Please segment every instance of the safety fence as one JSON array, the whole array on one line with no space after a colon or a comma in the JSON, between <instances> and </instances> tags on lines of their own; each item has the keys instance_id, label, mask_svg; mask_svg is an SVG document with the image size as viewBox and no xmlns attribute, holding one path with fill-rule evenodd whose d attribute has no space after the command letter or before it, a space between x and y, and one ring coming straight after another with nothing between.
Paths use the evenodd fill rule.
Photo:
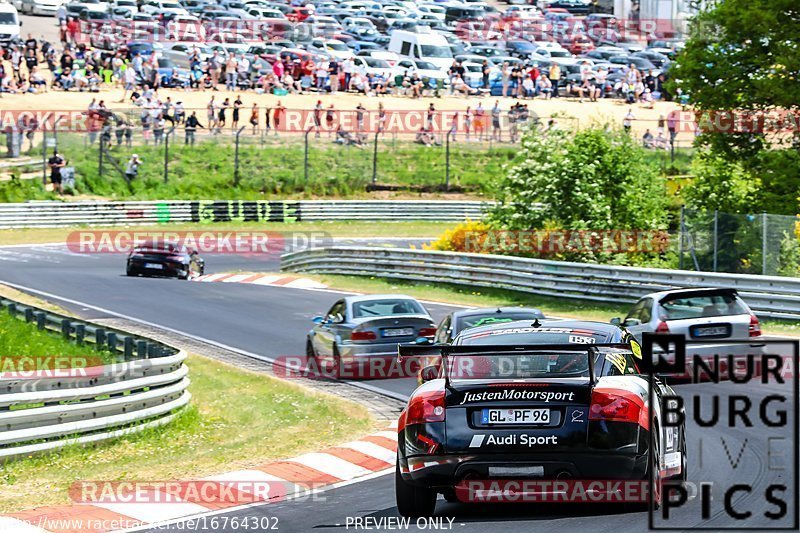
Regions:
<instances>
[{"instance_id":1,"label":"safety fence","mask_svg":"<svg viewBox=\"0 0 800 533\"><path fill-rule=\"evenodd\" d=\"M93 443L165 424L171 421L190 400L188 369L184 364L187 353L153 340L82 320L47 311L4 298L0 302L0 310L35 324L39 329L55 332L87 348L85 361L92 362L102 359L91 355L101 350L112 353L115 362L102 365L92 363L75 368L17 369L11 372L0 372L0 461L50 451L66 446ZM3 367L16 366L11 359Z\"/></svg>"},{"instance_id":2,"label":"safety fence","mask_svg":"<svg viewBox=\"0 0 800 533\"><path fill-rule=\"evenodd\" d=\"M423 220L440 221L458 221L481 218L490 204L476 201L364 201L360 200L302 201L142 201L120 202L37 202L0 204L0 228L53 227L76 225L119 225L172 223L257 222L287 222L340 220L383 221Z\"/></svg>"},{"instance_id":3,"label":"safety fence","mask_svg":"<svg viewBox=\"0 0 800 533\"><path fill-rule=\"evenodd\" d=\"M359 247L326 247L288 253L282 256L281 265L282 270L299 272L373 276L386 278L507 289L547 296L621 304L631 304L646 294L666 289L710 287L736 288L754 311L764 317L800 319L800 278L796 278L654 269L588 264L493 255Z\"/></svg>"}]
</instances>

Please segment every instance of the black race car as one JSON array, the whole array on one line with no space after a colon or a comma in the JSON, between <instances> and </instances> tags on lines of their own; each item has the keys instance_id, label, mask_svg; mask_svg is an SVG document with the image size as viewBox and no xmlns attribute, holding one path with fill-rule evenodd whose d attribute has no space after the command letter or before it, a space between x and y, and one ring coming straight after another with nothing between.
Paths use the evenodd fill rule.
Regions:
<instances>
[{"instance_id":1,"label":"black race car","mask_svg":"<svg viewBox=\"0 0 800 533\"><path fill-rule=\"evenodd\" d=\"M618 480L636 482L644 494L651 490L652 502L660 503L661 479L686 479L686 444L684 427L663 426L662 396L675 394L666 384L655 378L651 398L648 379L640 374L641 349L628 332L614 325L583 321L534 320L495 324L466 330L450 346L400 345L400 357L429 356L438 349L443 363L422 373L428 380L413 393L398 422L398 449L396 471L396 504L403 516L431 516L439 492L449 501L477 501L463 488L477 481L565 481Z\"/></svg>"},{"instance_id":2,"label":"black race car","mask_svg":"<svg viewBox=\"0 0 800 533\"><path fill-rule=\"evenodd\" d=\"M154 240L150 240L135 247L129 254L127 260L126 273L129 277L138 275L151 276L176 277L180 279L188 279L193 276L202 275L204 271L204 261L195 250L177 243Z\"/></svg>"}]
</instances>

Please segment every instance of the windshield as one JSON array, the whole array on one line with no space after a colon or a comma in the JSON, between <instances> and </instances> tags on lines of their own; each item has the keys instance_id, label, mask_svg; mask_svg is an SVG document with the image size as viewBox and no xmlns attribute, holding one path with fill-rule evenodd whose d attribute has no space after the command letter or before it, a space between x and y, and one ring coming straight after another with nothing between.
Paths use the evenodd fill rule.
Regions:
<instances>
[{"instance_id":1,"label":"windshield","mask_svg":"<svg viewBox=\"0 0 800 533\"><path fill-rule=\"evenodd\" d=\"M744 303L736 294L730 293L714 294L683 297L678 295L668 300L661 302L660 315L665 320L676 320L735 315L748 314L749 310Z\"/></svg>"},{"instance_id":2,"label":"windshield","mask_svg":"<svg viewBox=\"0 0 800 533\"><path fill-rule=\"evenodd\" d=\"M160 68L174 68L174 64L170 60L165 58L160 58L162 59L158 59L158 64Z\"/></svg>"},{"instance_id":3,"label":"windshield","mask_svg":"<svg viewBox=\"0 0 800 533\"><path fill-rule=\"evenodd\" d=\"M413 300L405 299L386 299L382 300L375 300L355 302L353 305L353 318L361 318L401 315L426 314L418 302Z\"/></svg>"},{"instance_id":4,"label":"windshield","mask_svg":"<svg viewBox=\"0 0 800 533\"><path fill-rule=\"evenodd\" d=\"M447 46L425 45L421 45L421 54L423 57L444 58L452 58L452 53L449 47Z\"/></svg>"},{"instance_id":5,"label":"windshield","mask_svg":"<svg viewBox=\"0 0 800 533\"><path fill-rule=\"evenodd\" d=\"M16 18L13 13L8 13L2 12L4 13L0 13L0 24L6 24L4 25L12 24L16 25L17 23Z\"/></svg>"},{"instance_id":6,"label":"windshield","mask_svg":"<svg viewBox=\"0 0 800 533\"><path fill-rule=\"evenodd\" d=\"M437 70L437 67L433 64L429 62L423 61L417 61L416 65L418 69L423 70Z\"/></svg>"},{"instance_id":7,"label":"windshield","mask_svg":"<svg viewBox=\"0 0 800 533\"><path fill-rule=\"evenodd\" d=\"M345 44L341 43L328 43L328 48L335 51L348 51L349 49Z\"/></svg>"},{"instance_id":8,"label":"windshield","mask_svg":"<svg viewBox=\"0 0 800 533\"><path fill-rule=\"evenodd\" d=\"M562 50L550 50L550 56L553 57L562 57L566 58L567 57L571 57L571 55L569 52Z\"/></svg>"},{"instance_id":9,"label":"windshield","mask_svg":"<svg viewBox=\"0 0 800 533\"><path fill-rule=\"evenodd\" d=\"M460 319L460 329L462 330L474 327L507 322L530 319L541 318L539 314L526 312L512 313L502 313L492 312L487 314L467 316Z\"/></svg>"},{"instance_id":10,"label":"windshield","mask_svg":"<svg viewBox=\"0 0 800 533\"><path fill-rule=\"evenodd\" d=\"M380 59L372 58L365 58L366 63L371 67L378 68L388 68L391 66L385 61Z\"/></svg>"}]
</instances>

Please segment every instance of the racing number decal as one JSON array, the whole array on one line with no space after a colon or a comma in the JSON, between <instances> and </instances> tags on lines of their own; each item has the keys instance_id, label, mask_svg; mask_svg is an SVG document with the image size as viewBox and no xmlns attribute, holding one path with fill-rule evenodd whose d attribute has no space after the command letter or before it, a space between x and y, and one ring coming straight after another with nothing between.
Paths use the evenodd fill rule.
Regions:
<instances>
[{"instance_id":1,"label":"racing number decal","mask_svg":"<svg viewBox=\"0 0 800 533\"><path fill-rule=\"evenodd\" d=\"M596 340L592 337L573 335L569 335L569 344L594 344Z\"/></svg>"},{"instance_id":2,"label":"racing number decal","mask_svg":"<svg viewBox=\"0 0 800 533\"><path fill-rule=\"evenodd\" d=\"M635 358L642 360L642 355L641 346L636 340L632 339L630 341L631 350Z\"/></svg>"}]
</instances>

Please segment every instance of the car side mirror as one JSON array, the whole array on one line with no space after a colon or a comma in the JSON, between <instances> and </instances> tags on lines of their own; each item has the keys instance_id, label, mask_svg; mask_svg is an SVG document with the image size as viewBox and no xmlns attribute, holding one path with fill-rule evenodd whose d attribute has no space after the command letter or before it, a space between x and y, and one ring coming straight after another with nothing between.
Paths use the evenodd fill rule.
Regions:
<instances>
[{"instance_id":1,"label":"car side mirror","mask_svg":"<svg viewBox=\"0 0 800 533\"><path fill-rule=\"evenodd\" d=\"M324 322L324 318L321 316L315 316L312 318L312 322L316 324L323 324Z\"/></svg>"},{"instance_id":2,"label":"car side mirror","mask_svg":"<svg viewBox=\"0 0 800 533\"><path fill-rule=\"evenodd\" d=\"M426 345L433 344L433 342L430 338L424 337L417 337L414 342L418 345Z\"/></svg>"},{"instance_id":3,"label":"car side mirror","mask_svg":"<svg viewBox=\"0 0 800 533\"><path fill-rule=\"evenodd\" d=\"M610 320L610 324L617 326L620 326L622 323L622 321L620 317L615 317Z\"/></svg>"},{"instance_id":4,"label":"car side mirror","mask_svg":"<svg viewBox=\"0 0 800 533\"><path fill-rule=\"evenodd\" d=\"M424 383L438 378L439 372L439 367L435 366L428 366L421 369L418 376L421 383Z\"/></svg>"},{"instance_id":5,"label":"car side mirror","mask_svg":"<svg viewBox=\"0 0 800 533\"><path fill-rule=\"evenodd\" d=\"M634 326L641 325L641 320L637 318L626 318L622 324L625 326Z\"/></svg>"}]
</instances>

